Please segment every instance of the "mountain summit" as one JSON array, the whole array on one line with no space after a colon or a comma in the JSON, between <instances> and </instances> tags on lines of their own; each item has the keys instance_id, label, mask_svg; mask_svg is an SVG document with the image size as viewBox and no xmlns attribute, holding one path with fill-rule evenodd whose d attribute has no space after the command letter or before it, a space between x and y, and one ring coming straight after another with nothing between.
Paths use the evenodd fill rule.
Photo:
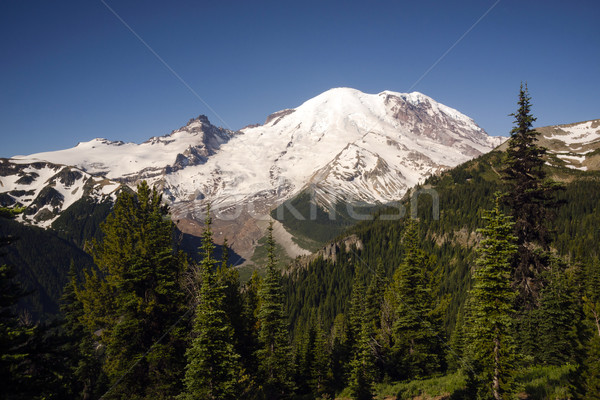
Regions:
<instances>
[{"instance_id":1,"label":"mountain summit","mask_svg":"<svg viewBox=\"0 0 600 400\"><path fill-rule=\"evenodd\" d=\"M175 203L185 203L199 198L211 200L214 205L228 205L256 201L273 205L290 197L312 184L337 199L349 197L370 203L386 202L399 199L408 188L429 175L458 164L488 151L501 143L504 139L490 137L470 118L419 93L404 94L387 91L377 94L366 94L351 88L336 88L323 93L295 108L283 110L270 115L263 125L246 128L228 142L205 163L180 170L166 177L165 185Z\"/></svg>"},{"instance_id":2,"label":"mountain summit","mask_svg":"<svg viewBox=\"0 0 600 400\"><path fill-rule=\"evenodd\" d=\"M430 175L459 164L491 150L506 138L488 136L471 118L420 93L401 93L386 91L376 94L367 94L351 88L334 88L314 97L296 108L282 110L268 116L263 125L250 126L236 132L213 126L204 115L190 120L187 125L164 136L152 138L141 144L95 139L65 150L15 157L9 162L22 165L43 162L73 167L96 178L100 177L131 186L144 179L160 187L171 205L174 219L189 233L197 233L196 221L202 218L204 205L209 202L217 212L229 213L221 231L217 225L215 232L227 235L236 247L236 236L244 235L252 244L263 232L258 228L257 217L266 216L273 208L310 187L317 193L319 202L323 205L341 200L348 202L384 203L400 199L409 188ZM53 215L61 211L54 207ZM45 225L53 220L45 218ZM21 187L9 189L27 190Z\"/></svg>"}]
</instances>

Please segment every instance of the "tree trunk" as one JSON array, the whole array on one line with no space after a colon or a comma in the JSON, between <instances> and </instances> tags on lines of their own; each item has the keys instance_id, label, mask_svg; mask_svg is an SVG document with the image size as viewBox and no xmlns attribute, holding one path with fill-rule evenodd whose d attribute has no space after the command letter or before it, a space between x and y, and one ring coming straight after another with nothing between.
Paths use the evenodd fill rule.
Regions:
<instances>
[{"instance_id":1,"label":"tree trunk","mask_svg":"<svg viewBox=\"0 0 600 400\"><path fill-rule=\"evenodd\" d=\"M492 381L493 387L493 395L495 400L501 400L502 398L500 394L500 384L499 355L500 345L498 336L494 340L494 368L493 383Z\"/></svg>"}]
</instances>

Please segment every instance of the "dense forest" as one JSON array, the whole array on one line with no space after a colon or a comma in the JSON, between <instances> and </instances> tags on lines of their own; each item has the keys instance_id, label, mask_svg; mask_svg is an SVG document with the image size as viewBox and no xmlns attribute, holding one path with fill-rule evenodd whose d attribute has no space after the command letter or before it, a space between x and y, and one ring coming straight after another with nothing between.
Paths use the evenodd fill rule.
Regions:
<instances>
[{"instance_id":1,"label":"dense forest","mask_svg":"<svg viewBox=\"0 0 600 400\"><path fill-rule=\"evenodd\" d=\"M278 269L271 226L267 233L265 274L241 284L226 245L216 252L208 209L203 238L195 261L179 249L177 233L160 194L143 181L134 192L121 192L111 210L102 207L96 215L109 214L98 231L82 220L75 231L64 227L62 240L78 241L87 252L74 252L64 266L67 284L62 290L59 316L41 324L16 311L16 304L31 296L14 280L16 257L3 262L0 271L0 378L0 397L8 399L307 399L439 396L456 399L566 398L600 399L600 263L598 259L600 176L594 172L567 171L545 165L545 149L537 146L527 89L521 86L514 126L506 151L495 151L426 181L407 195L401 207L377 209L373 219L349 227L346 219L334 226L333 254L295 260L283 274ZM24 231L2 231L1 250L7 253ZM11 227L16 210L1 209L0 217ZM317 233L326 238L328 228L323 224ZM402 212L404 218L388 218Z\"/></svg>"}]
</instances>

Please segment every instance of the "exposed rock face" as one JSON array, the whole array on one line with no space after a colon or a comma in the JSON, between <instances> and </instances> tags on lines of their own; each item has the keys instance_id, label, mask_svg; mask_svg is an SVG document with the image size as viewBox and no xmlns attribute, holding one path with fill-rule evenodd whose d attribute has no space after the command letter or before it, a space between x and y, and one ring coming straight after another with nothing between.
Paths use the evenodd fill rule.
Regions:
<instances>
[{"instance_id":1,"label":"exposed rock face","mask_svg":"<svg viewBox=\"0 0 600 400\"><path fill-rule=\"evenodd\" d=\"M266 118L265 125L269 124L269 123L273 122L272 124L273 126L277 124L281 119L287 115L291 114L296 111L293 109L286 109L274 113L270 115Z\"/></svg>"},{"instance_id":2,"label":"exposed rock face","mask_svg":"<svg viewBox=\"0 0 600 400\"><path fill-rule=\"evenodd\" d=\"M340 240L340 241L329 243L314 254L299 257L292 263L292 267L285 273L290 273L294 270L300 268L305 268L311 262L320 257L321 257L325 260L330 260L334 263L337 263L342 247L346 253L353 251L360 251L364 249L364 244L356 234L353 234Z\"/></svg>"},{"instance_id":3,"label":"exposed rock face","mask_svg":"<svg viewBox=\"0 0 600 400\"><path fill-rule=\"evenodd\" d=\"M60 213L82 197L88 197L101 201L107 198L113 198L122 185L102 178L96 178L74 167L59 165L48 162L33 162L29 163L22 161L16 162L12 160L0 159L0 206L26 206L25 212L17 216L18 220L48 228Z\"/></svg>"},{"instance_id":4,"label":"exposed rock face","mask_svg":"<svg viewBox=\"0 0 600 400\"><path fill-rule=\"evenodd\" d=\"M216 213L225 211L236 216L235 224L231 219L214 218L215 232L226 232L234 250L245 256L251 253L264 228L256 221L264 217L279 204L308 189L313 189L321 206L339 202L386 203L400 199L410 187L431 175L493 149L502 139L490 137L468 117L419 93L404 94L386 91L378 94L366 94L350 88L335 88L312 98L296 108L282 110L270 115L263 125L249 127L237 132L213 126L205 115L192 119L183 127L164 136L154 137L141 144L95 139L66 150L31 155L18 161L32 166L20 176L24 180L10 190L23 190L27 180L33 185L51 178L46 175L35 177L33 163L74 166L79 173L112 180L134 187L143 179L158 187L170 203L174 220L185 221L201 220L203 214L198 212L210 201ZM76 171L56 171L52 175L63 174L48 183L64 196L64 208L73 196L61 191L79 180ZM251 239L242 238L241 232L245 232Z\"/></svg>"}]
</instances>

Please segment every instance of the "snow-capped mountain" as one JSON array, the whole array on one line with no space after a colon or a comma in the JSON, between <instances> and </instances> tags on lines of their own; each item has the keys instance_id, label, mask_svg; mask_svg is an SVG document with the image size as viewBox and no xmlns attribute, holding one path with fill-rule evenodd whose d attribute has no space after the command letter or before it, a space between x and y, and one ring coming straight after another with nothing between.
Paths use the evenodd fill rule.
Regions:
<instances>
[{"instance_id":1,"label":"snow-capped mountain","mask_svg":"<svg viewBox=\"0 0 600 400\"><path fill-rule=\"evenodd\" d=\"M187 166L203 163L212 155L216 153L222 144L227 142L235 133L231 131L213 126L204 115L189 121L187 125L164 136L152 138L141 144L127 143L99 138L86 142L81 142L75 147L64 150L34 154L27 156L16 156L12 159L24 161L33 160L47 161L59 164L76 166L92 175L102 175L109 179L125 182L135 183L144 179L152 183L160 181L162 177Z\"/></svg>"},{"instance_id":2,"label":"snow-capped mountain","mask_svg":"<svg viewBox=\"0 0 600 400\"><path fill-rule=\"evenodd\" d=\"M251 247L262 234L254 217L267 215L274 207L310 187L316 190L320 203L359 201L370 203L383 203L401 198L408 188L434 173L454 166L493 149L506 138L488 136L471 118L418 92L405 94L387 91L376 94L366 94L351 88L336 88L325 92L292 109L283 110L270 115L263 125L248 127L236 132L212 126L204 115L191 121L185 126L165 136L153 138L141 144L117 142L96 139L66 150L14 157L7 163L33 166L37 161L55 168L66 165L79 169L82 176L108 179L132 186L143 179L160 186L172 207L173 216L189 233L194 233L193 222L203 216L202 206L210 202L215 210L230 215L214 233L228 236L234 248L244 256L249 254L236 248L236 236L245 237ZM25 189L16 186L16 180L3 175L0 190L15 200L9 191ZM56 189L59 183L49 180L50 171L38 180ZM73 197L83 192L70 190Z\"/></svg>"},{"instance_id":3,"label":"snow-capped mountain","mask_svg":"<svg viewBox=\"0 0 600 400\"><path fill-rule=\"evenodd\" d=\"M583 171L600 169L600 119L562 125L551 126L535 129L540 133L539 140L540 145L546 147L551 157L549 164Z\"/></svg>"},{"instance_id":4,"label":"snow-capped mountain","mask_svg":"<svg viewBox=\"0 0 600 400\"><path fill-rule=\"evenodd\" d=\"M0 159L0 207L11 207L19 205L27 209L16 218L24 222L44 227L48 227L59 216L60 212L68 208L81 198L86 196L94 199L99 202L109 199L114 200L117 192L122 187L119 183L100 177L95 177L75 167L60 165L42 161L30 162L23 160L16 161L12 160Z\"/></svg>"},{"instance_id":5,"label":"snow-capped mountain","mask_svg":"<svg viewBox=\"0 0 600 400\"><path fill-rule=\"evenodd\" d=\"M280 111L268 117L264 125L243 129L241 134L234 137L204 164L191 166L168 175L165 180L165 187L174 202L183 205L196 199L209 199L217 206L226 206L243 202L257 202L271 207L297 193L310 184L332 195L337 200L350 198L370 203L385 202L399 199L409 187L431 174L456 165L492 149L504 139L490 137L468 117L419 93L404 94L386 91L378 94L366 94L350 88L338 88L327 91L296 108Z\"/></svg>"}]
</instances>

